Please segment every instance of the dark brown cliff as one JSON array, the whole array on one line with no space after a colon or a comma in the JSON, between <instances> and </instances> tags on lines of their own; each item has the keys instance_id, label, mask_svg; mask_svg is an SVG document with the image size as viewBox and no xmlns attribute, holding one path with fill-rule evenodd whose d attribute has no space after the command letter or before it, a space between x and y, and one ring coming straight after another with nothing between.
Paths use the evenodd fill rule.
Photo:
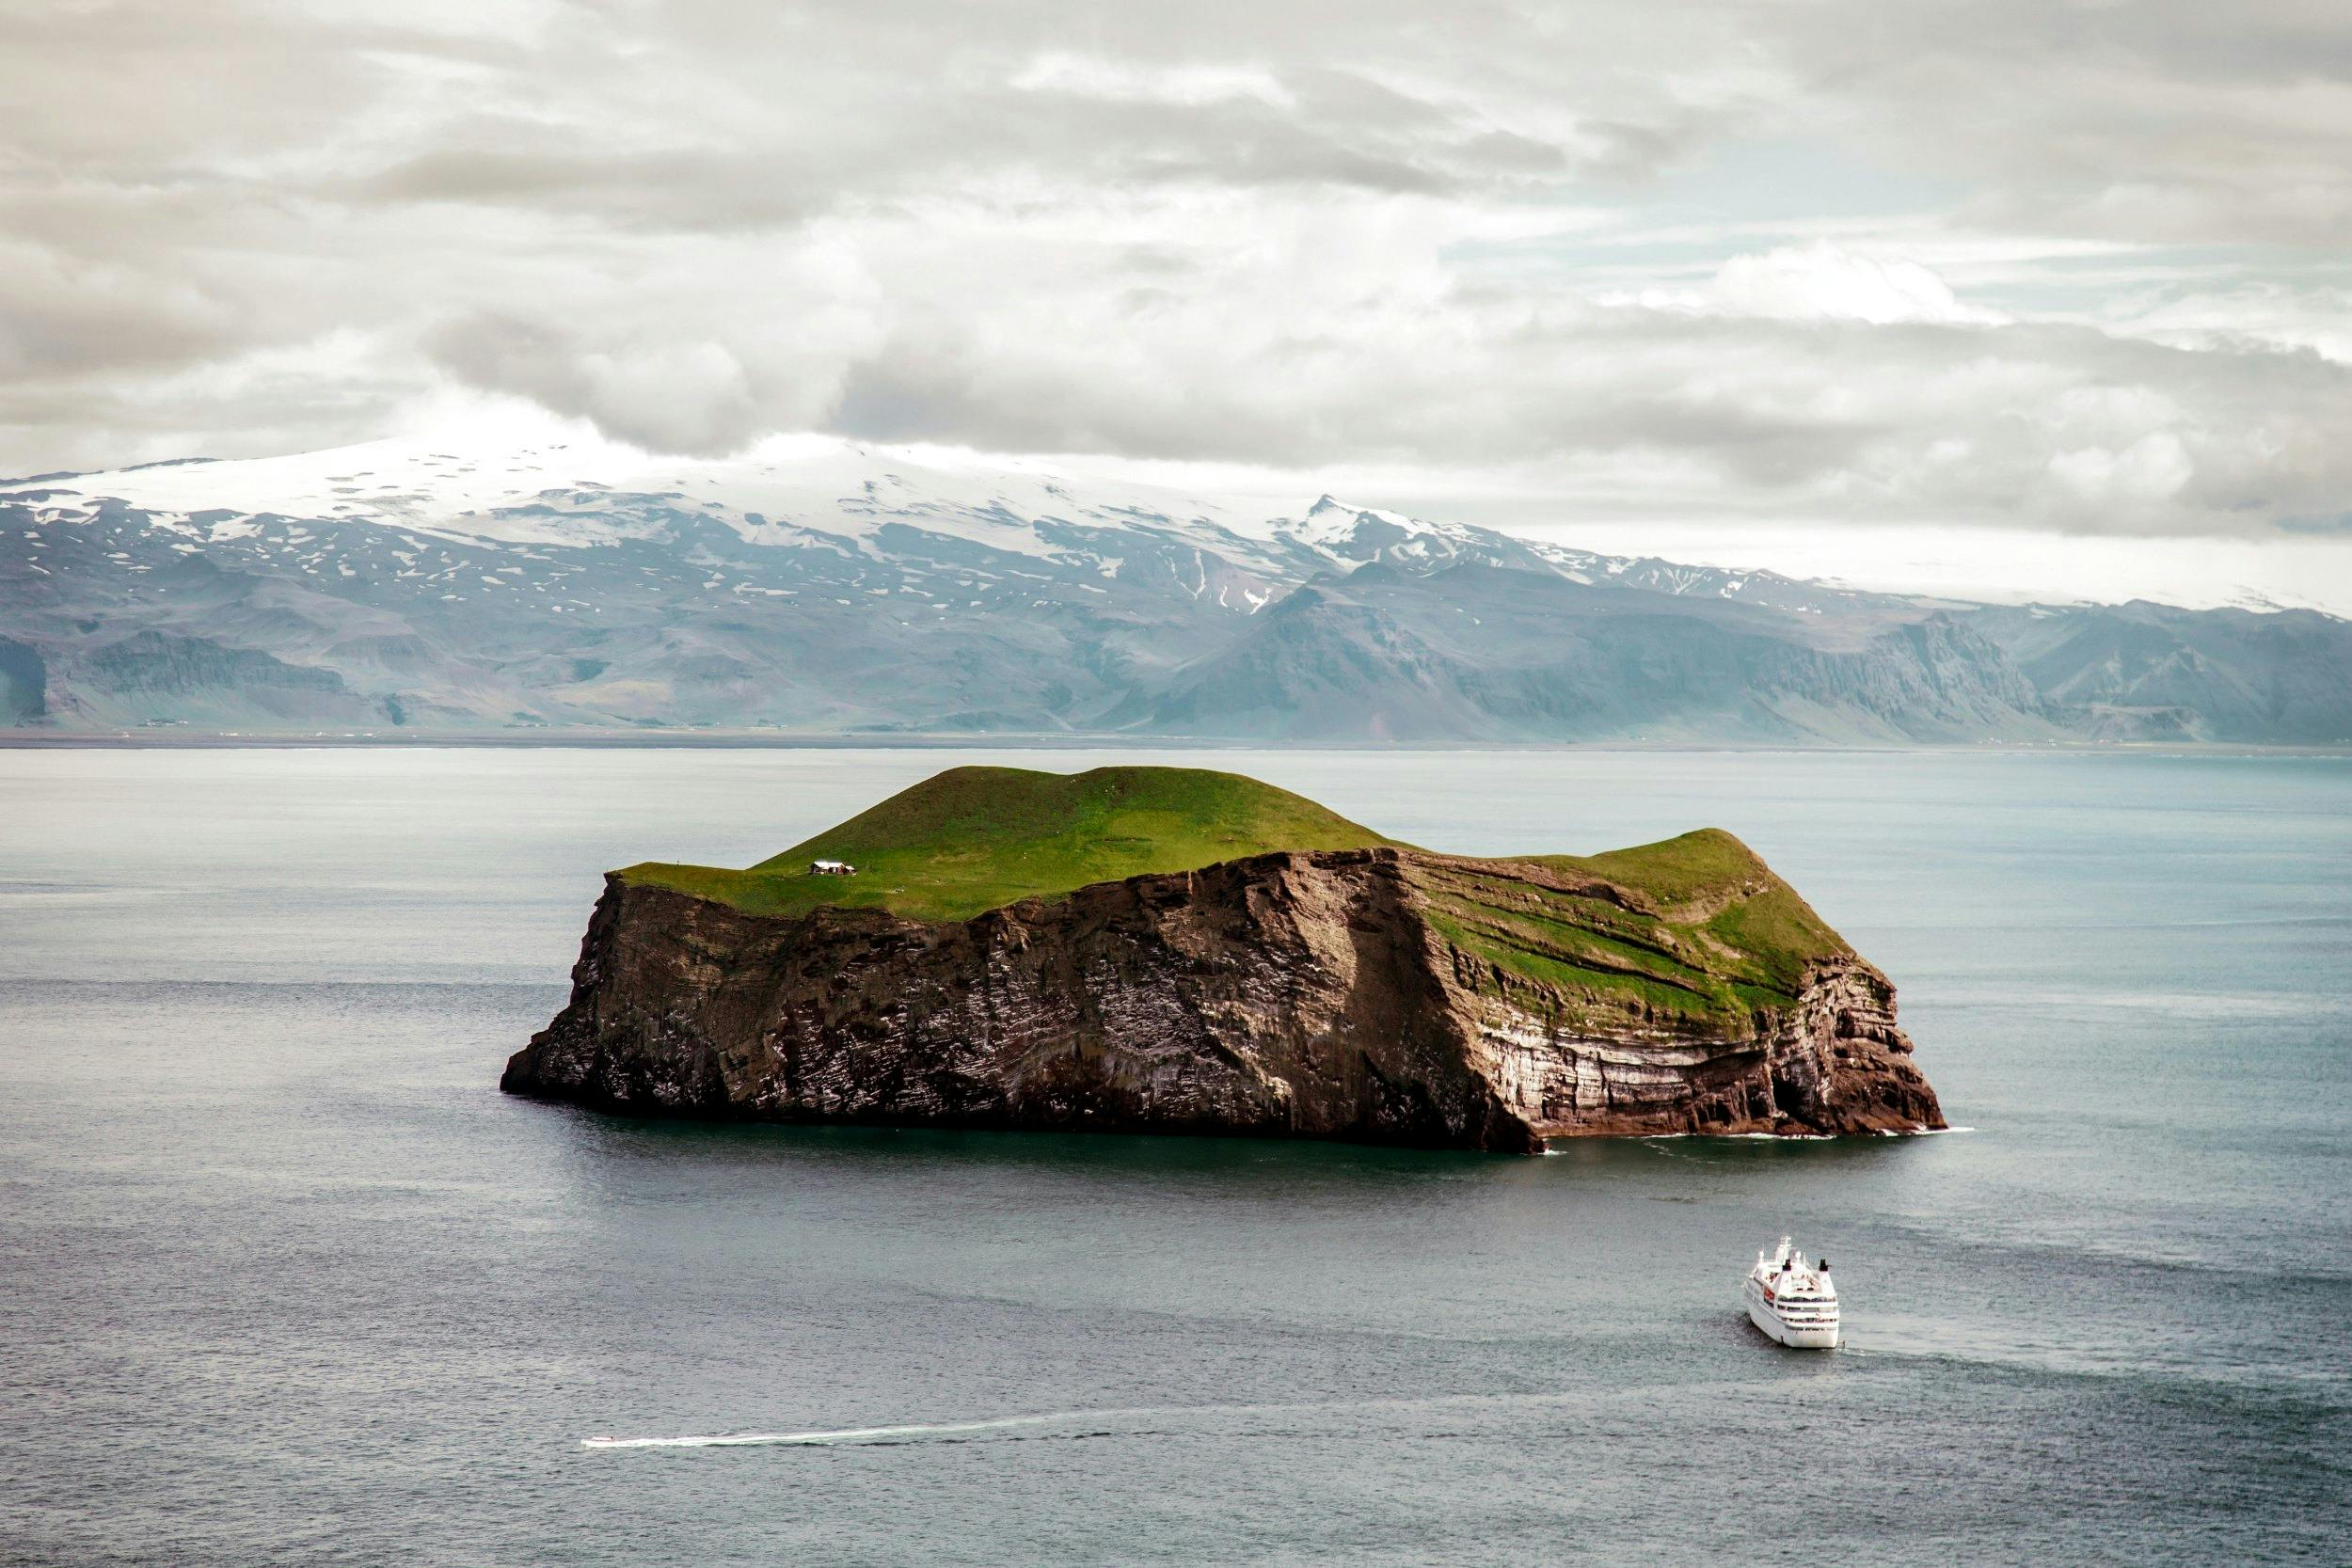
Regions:
<instances>
[{"instance_id":1,"label":"dark brown cliff","mask_svg":"<svg viewBox=\"0 0 2352 1568\"><path fill-rule=\"evenodd\" d=\"M1895 1021L1892 986L1840 942L1788 963L1777 982L1722 980L1733 950L1674 907L1549 862L1502 863L1377 848L1274 853L1025 900L966 920L925 923L872 908L771 916L615 875L592 917L567 1007L506 1067L506 1090L629 1113L773 1120L1275 1135L1531 1152L1556 1135L1680 1132L1878 1132L1941 1127L1940 1109ZM1756 880L1696 911L1717 924L1722 900L1764 892Z\"/></svg>"}]
</instances>

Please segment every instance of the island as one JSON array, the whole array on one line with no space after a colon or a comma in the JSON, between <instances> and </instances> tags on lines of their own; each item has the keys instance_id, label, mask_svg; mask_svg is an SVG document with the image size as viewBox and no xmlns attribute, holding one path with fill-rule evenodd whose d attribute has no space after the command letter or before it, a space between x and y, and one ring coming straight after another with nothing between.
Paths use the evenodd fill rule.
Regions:
<instances>
[{"instance_id":1,"label":"island","mask_svg":"<svg viewBox=\"0 0 2352 1568\"><path fill-rule=\"evenodd\" d=\"M611 872L583 942L568 1006L505 1067L506 1091L626 1114L796 1122L1276 1136L1530 1153L1576 1135L1903 1133L1945 1125L1896 1017L1894 988L1738 838L1712 829L1608 854L1477 858L1397 843L1295 794L1228 771L1111 766L1069 776L1004 767L946 770L760 864L742 870L655 863Z\"/></svg>"}]
</instances>

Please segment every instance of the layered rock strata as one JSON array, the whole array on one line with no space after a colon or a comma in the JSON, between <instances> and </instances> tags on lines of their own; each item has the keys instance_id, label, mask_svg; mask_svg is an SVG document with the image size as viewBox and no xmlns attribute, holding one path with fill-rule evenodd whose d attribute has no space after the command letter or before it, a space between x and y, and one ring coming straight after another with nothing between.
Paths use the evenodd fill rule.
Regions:
<instances>
[{"instance_id":1,"label":"layered rock strata","mask_svg":"<svg viewBox=\"0 0 2352 1568\"><path fill-rule=\"evenodd\" d=\"M1915 1064L1886 977L1839 944L1791 968L1781 989L1744 983L1725 1008L1705 925L1672 927L1642 894L1535 863L1470 861L1398 848L1266 853L1190 872L1136 877L937 924L831 906L785 918L613 876L590 921L568 1006L506 1067L506 1090L627 1113L784 1121L1271 1135L1536 1153L1549 1138L1586 1134L1897 1132L1943 1126L1935 1095ZM1561 924L1560 911L1587 908L1622 918L1603 945Z\"/></svg>"}]
</instances>

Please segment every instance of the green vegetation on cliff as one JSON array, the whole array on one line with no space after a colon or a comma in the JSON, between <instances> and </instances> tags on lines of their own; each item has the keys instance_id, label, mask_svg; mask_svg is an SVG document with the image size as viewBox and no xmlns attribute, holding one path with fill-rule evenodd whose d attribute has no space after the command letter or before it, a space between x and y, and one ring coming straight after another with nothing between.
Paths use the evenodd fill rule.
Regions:
<instances>
[{"instance_id":1,"label":"green vegetation on cliff","mask_svg":"<svg viewBox=\"0 0 2352 1568\"><path fill-rule=\"evenodd\" d=\"M958 921L1032 896L1055 897L1094 883L1191 869L1265 852L1392 847L1406 851L1406 873L1432 929L1472 962L1474 987L1581 1029L1636 1021L1708 1034L1743 1030L1755 1007L1788 1005L1810 963L1851 949L1740 840L1715 829L1602 855L1472 859L1415 850L1289 792L1235 774L1195 768L1111 767L1066 776L1011 768L950 768L746 871L653 863L626 869L624 880L691 894L761 915L798 916L825 906L877 908L924 921ZM854 863L853 877L811 874L818 859Z\"/></svg>"},{"instance_id":2,"label":"green vegetation on cliff","mask_svg":"<svg viewBox=\"0 0 2352 1568\"><path fill-rule=\"evenodd\" d=\"M746 871L652 863L626 869L625 879L695 894L760 914L798 915L821 906L877 907L926 922L961 920L1029 896L1063 895L1092 883L1191 869L1269 851L1367 847L1393 842L1304 798L1240 775L1205 769L1110 766L1070 776L998 767L962 767L940 773ZM812 875L811 861L845 861L859 868L851 878Z\"/></svg>"},{"instance_id":3,"label":"green vegetation on cliff","mask_svg":"<svg viewBox=\"0 0 2352 1568\"><path fill-rule=\"evenodd\" d=\"M1454 947L1490 965L1481 990L1513 989L1514 1001L1587 1029L1624 1017L1737 1030L1757 1006L1785 1006L1794 998L1808 962L1851 952L1842 939L1741 841L1719 830L1701 830L1662 842L1590 857L1543 856L1516 861L1444 859L1415 867L1414 878L1427 900L1429 923ZM1534 981L1539 993L1511 982Z\"/></svg>"}]
</instances>

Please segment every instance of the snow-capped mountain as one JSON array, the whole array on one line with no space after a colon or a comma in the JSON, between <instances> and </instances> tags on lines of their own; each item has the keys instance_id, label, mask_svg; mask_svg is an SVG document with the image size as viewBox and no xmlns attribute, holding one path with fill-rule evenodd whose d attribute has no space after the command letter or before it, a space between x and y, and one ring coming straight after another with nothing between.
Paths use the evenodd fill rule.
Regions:
<instances>
[{"instance_id":1,"label":"snow-capped mountain","mask_svg":"<svg viewBox=\"0 0 2352 1568\"><path fill-rule=\"evenodd\" d=\"M1111 732L1333 739L1554 739L1612 736L1874 740L2163 735L2331 740L2352 733L2345 624L2322 615L2158 610L2000 611L1737 571L1596 554L1326 497L1290 510L1071 475L1050 465L794 436L726 461L653 457L596 440L390 441L279 458L181 463L0 483L0 721L72 731L171 724L203 729L346 733L620 725L821 732Z\"/></svg>"}]
</instances>

